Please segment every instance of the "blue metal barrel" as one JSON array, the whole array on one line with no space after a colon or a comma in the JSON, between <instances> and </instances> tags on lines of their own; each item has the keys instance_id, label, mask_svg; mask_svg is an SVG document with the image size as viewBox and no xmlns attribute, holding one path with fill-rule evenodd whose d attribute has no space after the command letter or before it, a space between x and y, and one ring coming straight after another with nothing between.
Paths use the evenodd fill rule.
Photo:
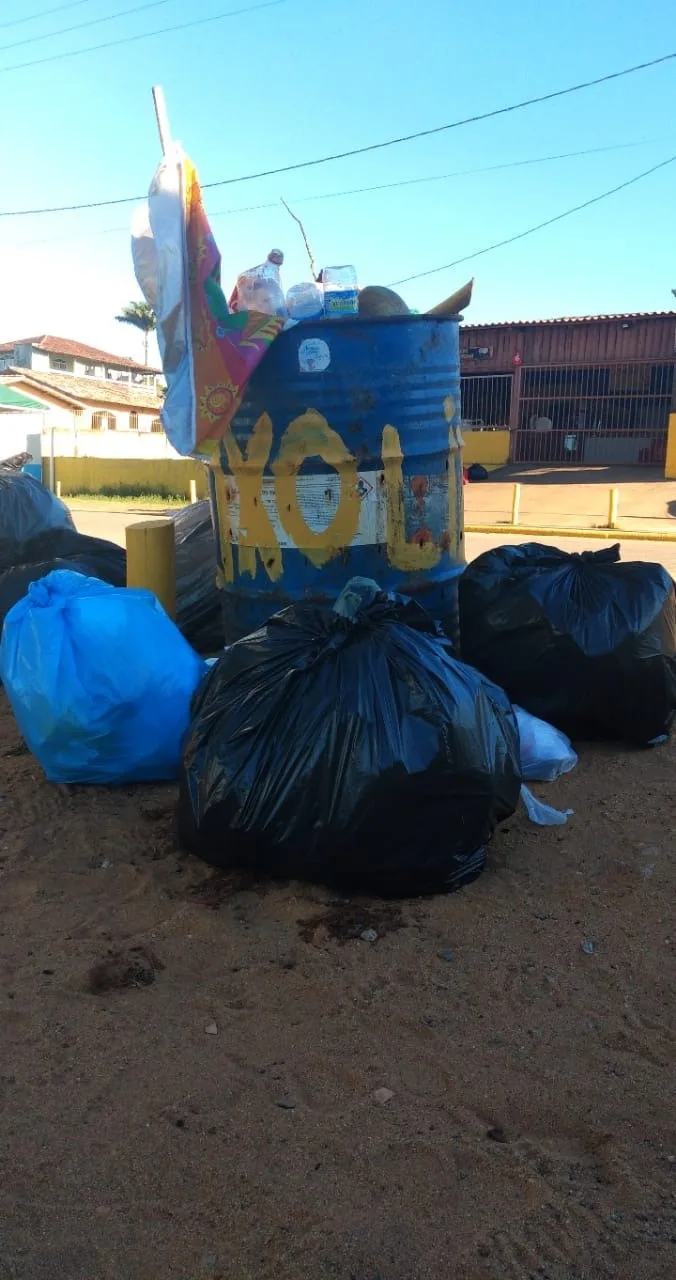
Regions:
<instances>
[{"instance_id":1,"label":"blue metal barrel","mask_svg":"<svg viewBox=\"0 0 676 1280\"><path fill-rule=\"evenodd\" d=\"M244 400L221 444L219 457L210 468L211 494L222 575L226 644L261 626L277 610L298 599L332 605L349 578L359 575L418 600L457 640L457 580L464 564L460 414L459 330L457 318L406 316L381 319L344 318L297 325L278 336L251 379Z\"/></svg>"}]
</instances>

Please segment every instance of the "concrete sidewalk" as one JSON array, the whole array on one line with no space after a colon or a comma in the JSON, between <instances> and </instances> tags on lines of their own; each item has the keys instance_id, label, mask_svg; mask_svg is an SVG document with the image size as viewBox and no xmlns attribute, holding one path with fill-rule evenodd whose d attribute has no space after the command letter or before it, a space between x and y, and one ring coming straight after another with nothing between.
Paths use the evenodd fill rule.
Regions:
<instances>
[{"instance_id":1,"label":"concrete sidewalk","mask_svg":"<svg viewBox=\"0 0 676 1280\"><path fill-rule=\"evenodd\" d=\"M135 521L163 517L164 512L156 508L152 509L129 505L125 510L108 510L102 505L81 503L71 509L78 529L83 533L107 539L125 546L125 526ZM523 536L511 534L507 528L505 533L489 534L467 534L465 552L467 559L471 560L489 548L503 544L537 540L549 545L558 545L568 552L599 549L610 544L588 539ZM663 543L646 541L622 543L621 532L616 537L620 543L622 560L645 560L660 563L676 578L676 543Z\"/></svg>"},{"instance_id":2,"label":"concrete sidewalk","mask_svg":"<svg viewBox=\"0 0 676 1280\"><path fill-rule=\"evenodd\" d=\"M567 528L585 529L606 526L608 518L609 489L616 486L619 491L618 525L620 529L676 533L676 481L665 481L661 469L649 467L595 467L563 468L512 465L491 473L487 481L464 486L466 524L510 523L514 483L521 484L520 523L554 529Z\"/></svg>"}]
</instances>

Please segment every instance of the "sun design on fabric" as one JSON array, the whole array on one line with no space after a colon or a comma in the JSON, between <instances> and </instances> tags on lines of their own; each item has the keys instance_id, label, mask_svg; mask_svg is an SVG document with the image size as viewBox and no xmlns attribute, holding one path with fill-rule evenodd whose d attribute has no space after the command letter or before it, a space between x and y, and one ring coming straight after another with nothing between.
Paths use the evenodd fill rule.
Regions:
<instances>
[{"instance_id":1,"label":"sun design on fabric","mask_svg":"<svg viewBox=\"0 0 676 1280\"><path fill-rule=\"evenodd\" d=\"M206 387L200 398L200 411L203 416L214 422L230 412L240 396L238 390L232 383L221 383Z\"/></svg>"}]
</instances>

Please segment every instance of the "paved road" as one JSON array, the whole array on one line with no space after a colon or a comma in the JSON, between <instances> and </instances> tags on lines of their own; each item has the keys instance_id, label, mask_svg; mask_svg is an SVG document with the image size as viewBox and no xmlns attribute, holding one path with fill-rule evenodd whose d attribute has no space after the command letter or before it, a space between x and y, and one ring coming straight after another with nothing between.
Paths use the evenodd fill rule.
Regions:
<instances>
[{"instance_id":1,"label":"paved road","mask_svg":"<svg viewBox=\"0 0 676 1280\"><path fill-rule=\"evenodd\" d=\"M124 511L112 511L98 504L87 506L78 504L78 508L73 510L73 515L79 530L84 533L108 539L124 546L126 525L135 521L162 517L165 513L157 508L136 509ZM662 563L676 579L676 543L645 542L629 541L622 543L621 534L617 536L620 542L622 558L626 560L647 560ZM467 534L467 559L472 559L492 547L509 543L517 544L525 539L517 536L478 534ZM536 539L548 545L559 546L569 551L597 550L612 544L598 539L580 540L565 537L559 540L550 538Z\"/></svg>"},{"instance_id":2,"label":"paved road","mask_svg":"<svg viewBox=\"0 0 676 1280\"><path fill-rule=\"evenodd\" d=\"M110 540L121 546L125 546L125 530L127 525L139 521L144 521L154 518L163 518L166 514L164 510L158 507L121 510L111 510L101 503L92 503L89 507L83 503L71 506L71 513L79 531L88 535Z\"/></svg>"}]
</instances>

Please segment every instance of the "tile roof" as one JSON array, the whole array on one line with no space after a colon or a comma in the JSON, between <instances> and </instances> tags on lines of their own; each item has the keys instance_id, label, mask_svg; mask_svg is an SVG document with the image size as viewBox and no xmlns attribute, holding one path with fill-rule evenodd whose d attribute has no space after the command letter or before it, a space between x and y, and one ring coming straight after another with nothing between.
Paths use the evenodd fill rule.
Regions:
<instances>
[{"instance_id":1,"label":"tile roof","mask_svg":"<svg viewBox=\"0 0 676 1280\"><path fill-rule=\"evenodd\" d=\"M0 379L7 379L13 384L20 382L31 391L39 394L40 390L48 391L77 406L85 404L110 404L125 408L154 410L158 413L162 402L154 388L135 386L110 380L76 376L67 373L39 371L14 366L0 372Z\"/></svg>"},{"instance_id":2,"label":"tile roof","mask_svg":"<svg viewBox=\"0 0 676 1280\"><path fill-rule=\"evenodd\" d=\"M144 365L126 356L115 355L73 340L47 335L41 335L0 343L0 353L13 351L16 346L30 346L50 354L72 357L93 363L104 363L138 371L158 373L162 371Z\"/></svg>"},{"instance_id":3,"label":"tile roof","mask_svg":"<svg viewBox=\"0 0 676 1280\"><path fill-rule=\"evenodd\" d=\"M676 321L676 311L655 311L644 313L620 313L561 317L536 320L521 320L490 322L473 322L460 325L462 329L479 329L518 328L540 326L549 326L563 324L579 324L610 321L619 322L629 320L636 320L662 318L668 318Z\"/></svg>"}]
</instances>

